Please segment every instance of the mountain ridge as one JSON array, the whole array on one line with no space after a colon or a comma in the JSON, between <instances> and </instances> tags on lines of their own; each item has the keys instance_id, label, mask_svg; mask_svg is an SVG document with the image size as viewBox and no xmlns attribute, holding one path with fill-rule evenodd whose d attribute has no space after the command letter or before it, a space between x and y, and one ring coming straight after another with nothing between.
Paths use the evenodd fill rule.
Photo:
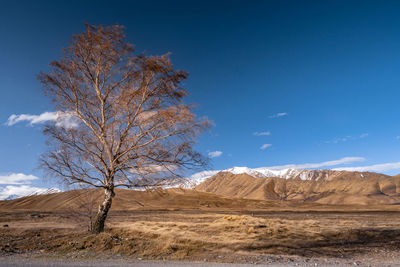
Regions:
<instances>
[{"instance_id":1,"label":"mountain ridge","mask_svg":"<svg viewBox=\"0 0 400 267\"><path fill-rule=\"evenodd\" d=\"M370 173L376 173L374 172L354 172L342 170L320 169L312 169L312 170L288 168L284 169L276 170L266 167L255 168L241 167L233 167L225 170L205 171L196 173L182 181L182 185L178 183L176 186L181 186L185 188L194 188L208 179L213 176L219 173L226 172L234 174L247 174L253 177L258 178L278 178L289 179L312 180L324 180L329 179L346 174L350 173L358 175L362 178ZM391 177L391 176L383 174L378 174L384 176Z\"/></svg>"},{"instance_id":2,"label":"mountain ridge","mask_svg":"<svg viewBox=\"0 0 400 267\"><path fill-rule=\"evenodd\" d=\"M301 202L313 202L323 204L359 204L363 205L380 204L396 204L400 203L400 176L390 176L383 174L368 172L357 172L326 170L318 170L306 171L302 170L290 178L272 177L255 177L246 173L237 174L229 172L220 172L201 183L193 189L225 196L250 199L267 200L277 200Z\"/></svg>"}]
</instances>

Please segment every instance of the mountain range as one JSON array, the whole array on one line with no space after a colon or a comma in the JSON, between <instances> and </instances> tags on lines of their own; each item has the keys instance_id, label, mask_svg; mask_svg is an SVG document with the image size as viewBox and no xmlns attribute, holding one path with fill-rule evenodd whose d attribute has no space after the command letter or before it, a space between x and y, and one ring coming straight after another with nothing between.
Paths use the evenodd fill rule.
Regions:
<instances>
[{"instance_id":1,"label":"mountain range","mask_svg":"<svg viewBox=\"0 0 400 267\"><path fill-rule=\"evenodd\" d=\"M236 199L241 199L304 203L331 204L340 205L344 204L353 205L373 205L400 204L400 175L394 176L371 172L359 172L315 169L311 170L286 169L280 170L273 170L266 168L235 167L220 171L205 171L197 173L188 178L182 179L175 179L173 184L168 188L178 188L201 193L210 193L214 195ZM57 193L59 191L53 189L37 192L31 195L36 195ZM14 195L6 199L10 200L18 197Z\"/></svg>"},{"instance_id":2,"label":"mountain range","mask_svg":"<svg viewBox=\"0 0 400 267\"><path fill-rule=\"evenodd\" d=\"M395 204L400 203L400 176L389 176L384 174L369 172L358 172L327 170L299 170L289 169L278 171L272 171L265 168L251 169L237 167L219 172L209 177L202 177L202 181L192 188L196 190L225 196L250 199L291 201L300 202L313 202L323 204L359 204L363 205L380 204Z\"/></svg>"},{"instance_id":3,"label":"mountain range","mask_svg":"<svg viewBox=\"0 0 400 267\"><path fill-rule=\"evenodd\" d=\"M303 170L287 168L288 169L275 170L264 167L258 168L238 167L234 167L225 170L207 171L199 172L194 174L188 178L181 182L181 184L176 184L176 186L181 186L187 188L194 188L198 185L202 183L209 178L219 173L229 173L237 175L238 174L246 174L255 178L280 178L287 179L314 180L325 180L346 174L353 174L350 176L356 176L363 177L367 172L363 173L359 172L338 171L332 170L322 170L318 169L312 170ZM381 174L385 177L387 175Z\"/></svg>"}]
</instances>

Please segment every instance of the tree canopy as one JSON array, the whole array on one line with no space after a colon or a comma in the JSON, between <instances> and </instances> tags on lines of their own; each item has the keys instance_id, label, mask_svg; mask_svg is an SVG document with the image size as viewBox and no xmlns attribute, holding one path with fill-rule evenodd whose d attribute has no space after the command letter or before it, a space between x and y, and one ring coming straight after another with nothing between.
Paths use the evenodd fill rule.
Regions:
<instances>
[{"instance_id":1,"label":"tree canopy","mask_svg":"<svg viewBox=\"0 0 400 267\"><path fill-rule=\"evenodd\" d=\"M187 72L174 69L168 54L160 56L149 56L135 53L132 45L125 41L126 37L122 26L95 26L86 24L86 29L83 33L73 36L72 44L64 50L62 59L50 63L51 71L39 75L45 94L50 97L60 115L59 120L67 120L71 123L61 123L46 126L44 132L48 137L48 151L41 156L41 164L51 176L60 178L69 184L85 184L93 187L105 189L106 197L99 209L98 217L103 215L104 219L94 232L103 232L105 219L116 187L141 187L168 184L169 178L177 176L183 168L193 168L205 166L207 159L193 149L198 133L209 127L210 123L206 118L197 118L192 110L192 106L184 103L184 97L188 94L181 84L188 76Z\"/></svg>"}]
</instances>

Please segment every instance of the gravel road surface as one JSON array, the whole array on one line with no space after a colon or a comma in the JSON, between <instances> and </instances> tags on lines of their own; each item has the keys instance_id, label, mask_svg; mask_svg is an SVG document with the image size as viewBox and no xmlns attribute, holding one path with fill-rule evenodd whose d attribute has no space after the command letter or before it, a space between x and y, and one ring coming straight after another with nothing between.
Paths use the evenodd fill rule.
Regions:
<instances>
[{"instance_id":1,"label":"gravel road surface","mask_svg":"<svg viewBox=\"0 0 400 267\"><path fill-rule=\"evenodd\" d=\"M62 267L69 267L73 266L86 267L102 267L106 266L125 267L176 267L190 266L197 267L231 267L235 266L242 267L267 266L272 267L277 267L288 266L286 265L277 264L269 265L263 265L241 264L217 263L202 263L180 262L156 262L148 261L136 262L132 262L120 260L109 260L105 261L89 260L77 260L55 259L48 259L44 258L38 259L28 259L13 257L0 257L0 267L14 267L18 266L25 267L47 267L51 266Z\"/></svg>"}]
</instances>

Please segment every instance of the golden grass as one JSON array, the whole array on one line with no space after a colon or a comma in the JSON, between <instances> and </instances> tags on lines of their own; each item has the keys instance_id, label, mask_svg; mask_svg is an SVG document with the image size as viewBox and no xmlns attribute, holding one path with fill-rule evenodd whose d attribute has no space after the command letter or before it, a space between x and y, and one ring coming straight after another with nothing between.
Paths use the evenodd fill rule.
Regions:
<instances>
[{"instance_id":1,"label":"golden grass","mask_svg":"<svg viewBox=\"0 0 400 267\"><path fill-rule=\"evenodd\" d=\"M125 222L115 224L114 227L132 231L146 235L155 235L164 240L166 246L188 242L189 241L202 244L206 247L222 248L237 251L253 249L259 249L285 246L294 248L299 247L310 246L319 242L329 242L331 237L335 236L346 241L356 240L358 236L350 236L351 229L362 229L362 225L355 221L342 221L338 224L334 225L313 220L266 219L245 215L225 215L223 216L215 216L216 218L209 222L194 222L189 220L185 222L157 221L147 221Z\"/></svg>"},{"instance_id":2,"label":"golden grass","mask_svg":"<svg viewBox=\"0 0 400 267\"><path fill-rule=\"evenodd\" d=\"M134 255L151 259L182 259L207 257L212 254L245 255L265 254L328 255L336 256L343 251L342 247L347 247L346 253L354 253L370 246L380 247L400 243L400 223L395 219L399 216L395 212L375 213L286 213L267 213L256 216L233 214L190 212L158 212L115 213L110 216L106 232L99 235L92 235L80 229L74 220L55 214L48 214L39 219L33 219L28 216L15 215L15 222L12 215L8 214L3 222L9 224L8 228L0 229L0 248L9 249L6 245L10 245L21 250L43 249L59 253L82 253Z\"/></svg>"}]
</instances>

